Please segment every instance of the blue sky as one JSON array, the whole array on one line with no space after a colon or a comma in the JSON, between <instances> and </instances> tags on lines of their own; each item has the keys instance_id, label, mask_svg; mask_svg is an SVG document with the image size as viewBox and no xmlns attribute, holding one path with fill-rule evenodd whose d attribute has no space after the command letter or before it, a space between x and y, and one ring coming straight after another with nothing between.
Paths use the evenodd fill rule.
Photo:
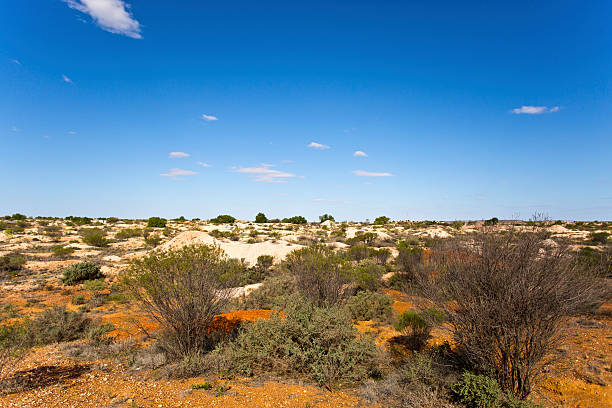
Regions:
<instances>
[{"instance_id":1,"label":"blue sky","mask_svg":"<svg viewBox=\"0 0 612 408\"><path fill-rule=\"evenodd\" d=\"M125 0L25 0L2 2L0 41L0 192L0 214L116 216L120 217L177 216L209 218L223 212L251 220L259 210L274 218L301 214L314 221L323 213L331 213L339 220L362 220L386 214L394 219L467 219L528 217L536 211L555 219L612 219L612 29L609 23L612 2L547 1L293 2L228 2Z\"/></svg>"}]
</instances>

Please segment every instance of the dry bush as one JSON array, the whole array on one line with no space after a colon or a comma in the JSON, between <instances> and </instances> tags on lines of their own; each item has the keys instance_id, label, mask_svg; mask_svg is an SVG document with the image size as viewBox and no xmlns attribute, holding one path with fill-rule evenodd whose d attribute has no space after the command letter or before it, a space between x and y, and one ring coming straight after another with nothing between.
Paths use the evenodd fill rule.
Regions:
<instances>
[{"instance_id":1,"label":"dry bush","mask_svg":"<svg viewBox=\"0 0 612 408\"><path fill-rule=\"evenodd\" d=\"M160 324L163 334L160 339L160 345L169 356L182 357L209 350L213 345L208 331L215 315L223 312L231 297L230 288L234 286L239 273L238 263L229 261L220 248L206 245L194 245L162 252L154 252L147 256L133 261L128 272L122 277L125 287L151 317Z\"/></svg>"},{"instance_id":2,"label":"dry bush","mask_svg":"<svg viewBox=\"0 0 612 408\"><path fill-rule=\"evenodd\" d=\"M286 262L287 268L296 278L297 289L314 304L321 307L340 303L344 296L344 287L350 280L350 271L345 268L342 261L334 251L324 245L315 245L292 251L287 257Z\"/></svg>"},{"instance_id":3,"label":"dry bush","mask_svg":"<svg viewBox=\"0 0 612 408\"><path fill-rule=\"evenodd\" d=\"M601 294L601 283L593 269L585 269L563 245L552 248L545 245L545 236L535 232L525 233L511 231L505 234L481 233L469 241L450 241L446 248L435 250L431 265L434 271L420 274L421 284L427 295L446 313L452 326L454 339L469 362L477 370L494 372L501 387L524 399L530 392L532 385L542 366L549 362L562 337L567 317L591 305Z\"/></svg>"}]
</instances>

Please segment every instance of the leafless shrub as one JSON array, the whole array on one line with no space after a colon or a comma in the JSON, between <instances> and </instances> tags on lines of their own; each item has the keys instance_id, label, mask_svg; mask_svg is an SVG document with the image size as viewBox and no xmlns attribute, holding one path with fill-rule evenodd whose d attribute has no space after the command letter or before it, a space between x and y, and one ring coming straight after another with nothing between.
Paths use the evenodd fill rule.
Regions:
<instances>
[{"instance_id":1,"label":"leafless shrub","mask_svg":"<svg viewBox=\"0 0 612 408\"><path fill-rule=\"evenodd\" d=\"M228 288L234 287L238 277L238 267L236 262L230 262L225 256L220 248L206 245L194 245L162 252L155 252L141 259L133 261L129 270L122 278L129 292L140 304L144 310L159 324L163 333L160 337L160 346L170 357L183 357L191 355L195 352L205 352L213 346L209 330L215 315L221 313L229 301L232 293Z\"/></svg>"},{"instance_id":2,"label":"leafless shrub","mask_svg":"<svg viewBox=\"0 0 612 408\"><path fill-rule=\"evenodd\" d=\"M521 233L511 230L507 234L480 233L470 241L452 241L446 248L434 250L432 262L433 271L421 274L421 284L429 298L444 310L450 321L456 342L474 368L493 372L502 387L512 392L521 399L527 396L542 366L549 362L562 337L567 317L592 304L601 295L601 282L592 268L584 268L564 246L546 247L543 236L536 232Z\"/></svg>"}]
</instances>

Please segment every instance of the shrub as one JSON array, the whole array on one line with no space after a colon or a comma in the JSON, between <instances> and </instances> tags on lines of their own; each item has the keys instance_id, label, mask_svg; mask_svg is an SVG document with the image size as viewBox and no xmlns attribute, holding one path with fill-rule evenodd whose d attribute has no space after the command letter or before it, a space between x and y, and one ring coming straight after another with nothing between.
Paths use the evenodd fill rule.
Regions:
<instances>
[{"instance_id":1,"label":"shrub","mask_svg":"<svg viewBox=\"0 0 612 408\"><path fill-rule=\"evenodd\" d=\"M286 264L288 269L296 278L296 284L299 291L307 298L317 306L323 306L337 304L342 300L344 293L343 286L348 282L350 277L348 271L344 267L340 258L329 248L323 245L315 245L291 251L286 258Z\"/></svg>"},{"instance_id":2,"label":"shrub","mask_svg":"<svg viewBox=\"0 0 612 408\"><path fill-rule=\"evenodd\" d=\"M228 303L232 293L228 289L234 286L240 271L235 261L230 263L220 248L206 245L193 245L161 252L155 252L142 258L133 260L128 271L122 278L123 283L131 295L152 318L159 323L164 335L160 342L160 346L170 357L183 357L208 350L213 346L208 332L214 316L222 312Z\"/></svg>"},{"instance_id":3,"label":"shrub","mask_svg":"<svg viewBox=\"0 0 612 408\"><path fill-rule=\"evenodd\" d=\"M605 245L610 235L608 232L593 232L589 234L589 237L590 241L596 245Z\"/></svg>"},{"instance_id":4,"label":"shrub","mask_svg":"<svg viewBox=\"0 0 612 408\"><path fill-rule=\"evenodd\" d=\"M117 239L127 239L142 236L143 232L140 228L129 228L117 232L115 235L116 240Z\"/></svg>"},{"instance_id":5,"label":"shrub","mask_svg":"<svg viewBox=\"0 0 612 408\"><path fill-rule=\"evenodd\" d=\"M2 324L0 327L0 391L7 385L6 380L9 376L19 361L23 356L27 350L28 346L25 334L24 325L20 324Z\"/></svg>"},{"instance_id":6,"label":"shrub","mask_svg":"<svg viewBox=\"0 0 612 408\"><path fill-rule=\"evenodd\" d=\"M265 214L260 212L260 213L257 214L255 218L255 223L267 223L268 221L267 216L266 218Z\"/></svg>"},{"instance_id":7,"label":"shrub","mask_svg":"<svg viewBox=\"0 0 612 408\"><path fill-rule=\"evenodd\" d=\"M271 276L264 279L261 286L250 293L246 299L243 299L240 307L247 309L265 309L284 310L293 299L292 295L295 291L295 277L287 274L276 276Z\"/></svg>"},{"instance_id":8,"label":"shrub","mask_svg":"<svg viewBox=\"0 0 612 408\"><path fill-rule=\"evenodd\" d=\"M520 233L511 231L505 234L484 233L475 236L467 243L451 240L448 247L435 252L436 273L423 275L422 286L428 296L446 313L453 328L453 337L459 348L473 367L484 372L491 371L501 386L521 399L530 393L532 384L542 366L557 348L567 316L577 312L594 303L601 295L601 283L596 270L586 268L576 261L565 246L546 247L544 236L537 233Z\"/></svg>"},{"instance_id":9,"label":"shrub","mask_svg":"<svg viewBox=\"0 0 612 408\"><path fill-rule=\"evenodd\" d=\"M494 226L498 224L499 223L499 219L496 217L494 217L490 219L484 221L484 225L487 226Z\"/></svg>"},{"instance_id":10,"label":"shrub","mask_svg":"<svg viewBox=\"0 0 612 408\"><path fill-rule=\"evenodd\" d=\"M389 321L392 315L392 300L388 295L370 291L361 291L347 300L346 306L354 320L374 320L384 322Z\"/></svg>"},{"instance_id":11,"label":"shrub","mask_svg":"<svg viewBox=\"0 0 612 408\"><path fill-rule=\"evenodd\" d=\"M106 219L106 222L109 223L113 224L118 222L119 220L119 218L115 217L110 217Z\"/></svg>"},{"instance_id":12,"label":"shrub","mask_svg":"<svg viewBox=\"0 0 612 408\"><path fill-rule=\"evenodd\" d=\"M147 222L147 227L150 228L165 228L166 226L167 220L163 218L159 217L150 217Z\"/></svg>"},{"instance_id":13,"label":"shrub","mask_svg":"<svg viewBox=\"0 0 612 408\"><path fill-rule=\"evenodd\" d=\"M497 381L493 378L483 375L476 375L469 372L465 372L457 383L452 386L452 390L457 400L468 408L488 408L495 407L500 400L502 392Z\"/></svg>"},{"instance_id":14,"label":"shrub","mask_svg":"<svg viewBox=\"0 0 612 408\"><path fill-rule=\"evenodd\" d=\"M456 229L459 230L465 225L464 222L460 221L455 221L451 224L451 228L452 227Z\"/></svg>"},{"instance_id":15,"label":"shrub","mask_svg":"<svg viewBox=\"0 0 612 408\"><path fill-rule=\"evenodd\" d=\"M372 250L362 243L358 243L360 244L353 245L344 251L344 255L347 259L359 262L368 258L372 254Z\"/></svg>"},{"instance_id":16,"label":"shrub","mask_svg":"<svg viewBox=\"0 0 612 408\"><path fill-rule=\"evenodd\" d=\"M322 223L326 221L335 221L334 217L332 215L328 214L324 214L319 217L320 223Z\"/></svg>"},{"instance_id":17,"label":"shrub","mask_svg":"<svg viewBox=\"0 0 612 408\"><path fill-rule=\"evenodd\" d=\"M274 257L271 255L259 255L256 262L255 268L263 272L267 272L272 266L274 262Z\"/></svg>"},{"instance_id":18,"label":"shrub","mask_svg":"<svg viewBox=\"0 0 612 408\"><path fill-rule=\"evenodd\" d=\"M161 238L159 235L155 234L151 234L145 238L145 244L151 247L155 247L158 246L161 242Z\"/></svg>"},{"instance_id":19,"label":"shrub","mask_svg":"<svg viewBox=\"0 0 612 408\"><path fill-rule=\"evenodd\" d=\"M301 224L307 224L307 219L302 216L295 216L291 217L282 219L282 223Z\"/></svg>"},{"instance_id":20,"label":"shrub","mask_svg":"<svg viewBox=\"0 0 612 408\"><path fill-rule=\"evenodd\" d=\"M27 216L24 215L19 213L14 213L10 218L10 219L18 221L22 221L27 219Z\"/></svg>"},{"instance_id":21,"label":"shrub","mask_svg":"<svg viewBox=\"0 0 612 408\"><path fill-rule=\"evenodd\" d=\"M234 217L230 215L218 215L217 217L210 220L211 223L218 224L227 223L232 224L236 221L235 217Z\"/></svg>"},{"instance_id":22,"label":"shrub","mask_svg":"<svg viewBox=\"0 0 612 408\"><path fill-rule=\"evenodd\" d=\"M92 324L92 321L82 313L67 310L65 306L54 306L53 308L45 310L37 316L26 326L28 339L33 345L42 345L70 341L83 338L85 334Z\"/></svg>"},{"instance_id":23,"label":"shrub","mask_svg":"<svg viewBox=\"0 0 612 408\"><path fill-rule=\"evenodd\" d=\"M398 255L395 260L396 265L398 270L403 273L405 279L409 282L413 282L416 278L423 265L424 252L422 248L411 245L405 241L401 241L397 247L398 251Z\"/></svg>"},{"instance_id":24,"label":"shrub","mask_svg":"<svg viewBox=\"0 0 612 408\"><path fill-rule=\"evenodd\" d=\"M100 270L99 266L91 262L83 262L74 264L64 269L62 278L62 282L67 285L74 285L88 280L101 279L105 277L103 273Z\"/></svg>"},{"instance_id":25,"label":"shrub","mask_svg":"<svg viewBox=\"0 0 612 408\"><path fill-rule=\"evenodd\" d=\"M384 225L389 223L390 222L390 218L385 216L378 216L374 221L374 225Z\"/></svg>"},{"instance_id":26,"label":"shrub","mask_svg":"<svg viewBox=\"0 0 612 408\"><path fill-rule=\"evenodd\" d=\"M319 384L331 386L340 383L351 383L376 375L378 369L376 359L378 350L372 338L360 335L353 325L350 315L341 307L320 308L306 302L296 302L286 310L284 318L277 314L267 320L263 319L243 325L236 339L225 349L229 359L231 368L240 373L251 375L254 371L273 372L280 374L305 375Z\"/></svg>"},{"instance_id":27,"label":"shrub","mask_svg":"<svg viewBox=\"0 0 612 408\"><path fill-rule=\"evenodd\" d=\"M364 260L353 268L353 274L357 291L363 290L376 291L381 285L381 277L385 272L385 268L377 264L371 260Z\"/></svg>"},{"instance_id":28,"label":"shrub","mask_svg":"<svg viewBox=\"0 0 612 408\"><path fill-rule=\"evenodd\" d=\"M75 250L75 248L69 247L65 247L61 245L54 245L52 248L52 252L53 256L57 258L64 259L70 256Z\"/></svg>"},{"instance_id":29,"label":"shrub","mask_svg":"<svg viewBox=\"0 0 612 408\"><path fill-rule=\"evenodd\" d=\"M89 245L97 247L103 247L108 245L108 241L105 236L107 234L104 230L97 228L90 228L79 231L82 237L83 242Z\"/></svg>"},{"instance_id":30,"label":"shrub","mask_svg":"<svg viewBox=\"0 0 612 408\"><path fill-rule=\"evenodd\" d=\"M65 219L74 223L78 225L82 225L91 224L92 220L91 218L85 217L81 217L69 216L65 218Z\"/></svg>"},{"instance_id":31,"label":"shrub","mask_svg":"<svg viewBox=\"0 0 612 408\"><path fill-rule=\"evenodd\" d=\"M75 305L82 305L86 303L86 300L84 296L82 295L76 295L78 296L74 296L71 300L71 303Z\"/></svg>"},{"instance_id":32,"label":"shrub","mask_svg":"<svg viewBox=\"0 0 612 408\"><path fill-rule=\"evenodd\" d=\"M9 255L0 256L0 277L10 276L14 276L17 272L23 268L27 261L25 257L19 254L7 254Z\"/></svg>"}]
</instances>

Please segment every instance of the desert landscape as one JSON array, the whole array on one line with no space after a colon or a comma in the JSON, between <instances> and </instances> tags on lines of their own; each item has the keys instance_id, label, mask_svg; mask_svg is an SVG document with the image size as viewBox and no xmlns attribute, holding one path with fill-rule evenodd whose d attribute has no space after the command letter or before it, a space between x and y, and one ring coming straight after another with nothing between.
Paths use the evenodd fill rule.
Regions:
<instances>
[{"instance_id":1,"label":"desert landscape","mask_svg":"<svg viewBox=\"0 0 612 408\"><path fill-rule=\"evenodd\" d=\"M2 345L0 405L8 407L112 407L251 406L255 407L500 406L604 407L612 400L612 306L609 289L611 274L610 222L497 221L445 222L393 221L381 216L371 223L336 222L326 213L319 223L305 223L298 217L275 223L258 216L258 222L240 221L226 215L210 220L163 219L155 217L146 220L26 217L16 213L0 222ZM524 402L507 398L496 381L495 366L487 377L475 360L469 359L457 333L461 315L447 315L420 287L416 273L432 274L439 265L436 255L449 250L451 241L469 249L481 236L508 237L538 237L539 252L564 248L574 263L585 264L604 287L586 303L558 317L559 336L548 331L551 343L533 364L533 385ZM131 274L162 267L179 277L189 267L213 279L193 263L212 254L222 259L235 277L220 286L206 281L215 298L200 302L181 289L199 290L182 281L156 282L158 292ZM192 343L180 342L193 330L206 339ZM181 319L200 318L199 327L191 327ZM582 283L573 283L573 296L579 295ZM463 395L458 384L475 388ZM285 338L297 332L302 334L291 343ZM317 276L322 277L315 289L312 285ZM463 378L467 371L475 378Z\"/></svg>"}]
</instances>

